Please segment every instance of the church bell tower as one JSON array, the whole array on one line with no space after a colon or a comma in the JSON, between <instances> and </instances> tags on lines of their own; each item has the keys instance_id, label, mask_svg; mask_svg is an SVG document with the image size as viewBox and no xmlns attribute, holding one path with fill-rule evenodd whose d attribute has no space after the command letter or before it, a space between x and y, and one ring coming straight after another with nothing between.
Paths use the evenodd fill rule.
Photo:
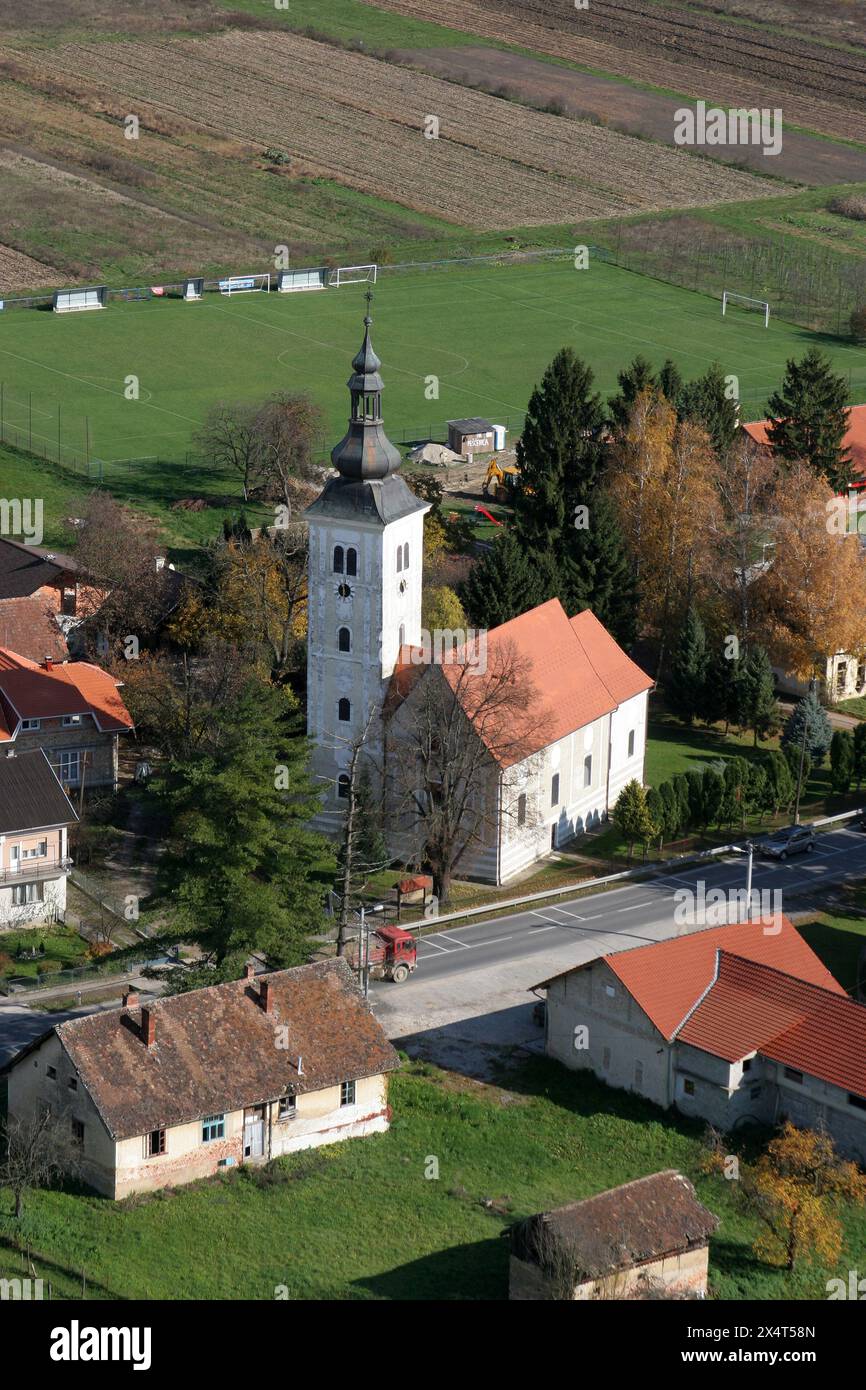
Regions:
<instances>
[{"instance_id":1,"label":"church bell tower","mask_svg":"<svg viewBox=\"0 0 866 1390\"><path fill-rule=\"evenodd\" d=\"M322 810L313 823L317 829L337 835L341 827L348 790L348 766L354 746L369 725L365 746L375 768L382 756L382 706L402 645L421 643L423 518L430 505L415 497L400 474L401 455L385 434L381 401L384 385L380 373L381 364L371 344L370 294L364 336L349 379L350 413L347 433L330 454L337 475L329 477L320 496L305 512L309 524L307 728L313 743L312 772L322 792Z\"/></svg>"}]
</instances>

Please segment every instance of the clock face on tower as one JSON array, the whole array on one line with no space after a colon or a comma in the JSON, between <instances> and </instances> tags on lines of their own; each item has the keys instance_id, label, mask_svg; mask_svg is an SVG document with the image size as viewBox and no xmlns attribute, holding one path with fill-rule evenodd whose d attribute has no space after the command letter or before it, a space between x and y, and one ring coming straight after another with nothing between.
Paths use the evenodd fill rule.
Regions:
<instances>
[{"instance_id":1,"label":"clock face on tower","mask_svg":"<svg viewBox=\"0 0 866 1390\"><path fill-rule=\"evenodd\" d=\"M353 592L351 586L345 582L341 582L336 589L337 596L343 599L347 599L351 597Z\"/></svg>"}]
</instances>

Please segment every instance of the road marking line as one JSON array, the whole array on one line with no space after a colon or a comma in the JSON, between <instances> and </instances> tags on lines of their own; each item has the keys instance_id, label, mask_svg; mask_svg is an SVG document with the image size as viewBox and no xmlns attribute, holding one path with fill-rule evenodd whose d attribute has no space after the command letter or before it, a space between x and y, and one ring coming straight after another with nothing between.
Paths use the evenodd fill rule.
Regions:
<instances>
[{"instance_id":1,"label":"road marking line","mask_svg":"<svg viewBox=\"0 0 866 1390\"><path fill-rule=\"evenodd\" d=\"M548 910L552 912L560 912L569 917L579 920L585 920L581 915L557 905L552 905Z\"/></svg>"},{"instance_id":2,"label":"road marking line","mask_svg":"<svg viewBox=\"0 0 866 1390\"><path fill-rule=\"evenodd\" d=\"M419 944L420 946L431 947L434 949L444 953L449 953L446 947L440 945L428 938L422 938Z\"/></svg>"},{"instance_id":3,"label":"road marking line","mask_svg":"<svg viewBox=\"0 0 866 1390\"><path fill-rule=\"evenodd\" d=\"M464 949L468 949L470 948L467 944L457 940L457 939L442 933L437 933L440 940L446 941Z\"/></svg>"}]
</instances>

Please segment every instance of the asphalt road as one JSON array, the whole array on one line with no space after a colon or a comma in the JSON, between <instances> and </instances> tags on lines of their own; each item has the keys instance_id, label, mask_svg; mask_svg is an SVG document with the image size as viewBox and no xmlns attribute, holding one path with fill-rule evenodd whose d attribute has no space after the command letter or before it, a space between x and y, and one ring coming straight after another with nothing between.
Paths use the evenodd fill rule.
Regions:
<instances>
[{"instance_id":1,"label":"asphalt road","mask_svg":"<svg viewBox=\"0 0 866 1390\"><path fill-rule=\"evenodd\" d=\"M707 923L697 898L701 881L706 895L713 889L745 890L747 867L746 857L733 856L663 875L652 880L569 899L556 899L556 906L540 903L537 908L424 936L420 942L418 972L399 989L407 992L429 980L547 952L552 945L595 943L594 955L657 940ZM817 849L782 862L754 857L752 888L763 892L770 911L793 911L798 897L818 895L849 878L866 877L866 833L842 829L819 836ZM677 893L691 889L697 907L682 924L676 918L683 915ZM717 920L738 920L734 903L729 917ZM377 991L394 987L380 984Z\"/></svg>"}]
</instances>

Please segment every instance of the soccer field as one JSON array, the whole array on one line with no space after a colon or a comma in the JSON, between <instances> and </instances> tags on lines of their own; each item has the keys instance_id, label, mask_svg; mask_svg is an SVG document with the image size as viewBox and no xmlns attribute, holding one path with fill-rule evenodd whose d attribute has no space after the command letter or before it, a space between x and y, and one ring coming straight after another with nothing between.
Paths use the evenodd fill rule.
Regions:
<instances>
[{"instance_id":1,"label":"soccer field","mask_svg":"<svg viewBox=\"0 0 866 1390\"><path fill-rule=\"evenodd\" d=\"M686 379L700 375L714 359L739 380L744 419L760 418L768 394L779 384L787 357L800 356L817 340L850 382L851 401L866 401L866 350L774 320L766 330L759 314L730 309L723 320L719 302L597 261L585 272L557 263L381 273L374 300L374 339L386 382L385 411L388 430L395 439L424 437L448 418L479 415L517 427L532 389L556 350L568 343L591 364L604 395L615 389L617 371L639 351L657 365L670 355ZM16 429L40 451L56 457L57 440L70 449L104 462L153 456L169 462L183 459L208 408L215 401L259 400L278 390L308 390L324 408L333 440L343 433L348 400L345 384L362 332L365 285L294 294L208 295L197 304L171 300L113 303L100 312L60 315L28 309L0 315L0 370L6 438Z\"/></svg>"}]
</instances>

